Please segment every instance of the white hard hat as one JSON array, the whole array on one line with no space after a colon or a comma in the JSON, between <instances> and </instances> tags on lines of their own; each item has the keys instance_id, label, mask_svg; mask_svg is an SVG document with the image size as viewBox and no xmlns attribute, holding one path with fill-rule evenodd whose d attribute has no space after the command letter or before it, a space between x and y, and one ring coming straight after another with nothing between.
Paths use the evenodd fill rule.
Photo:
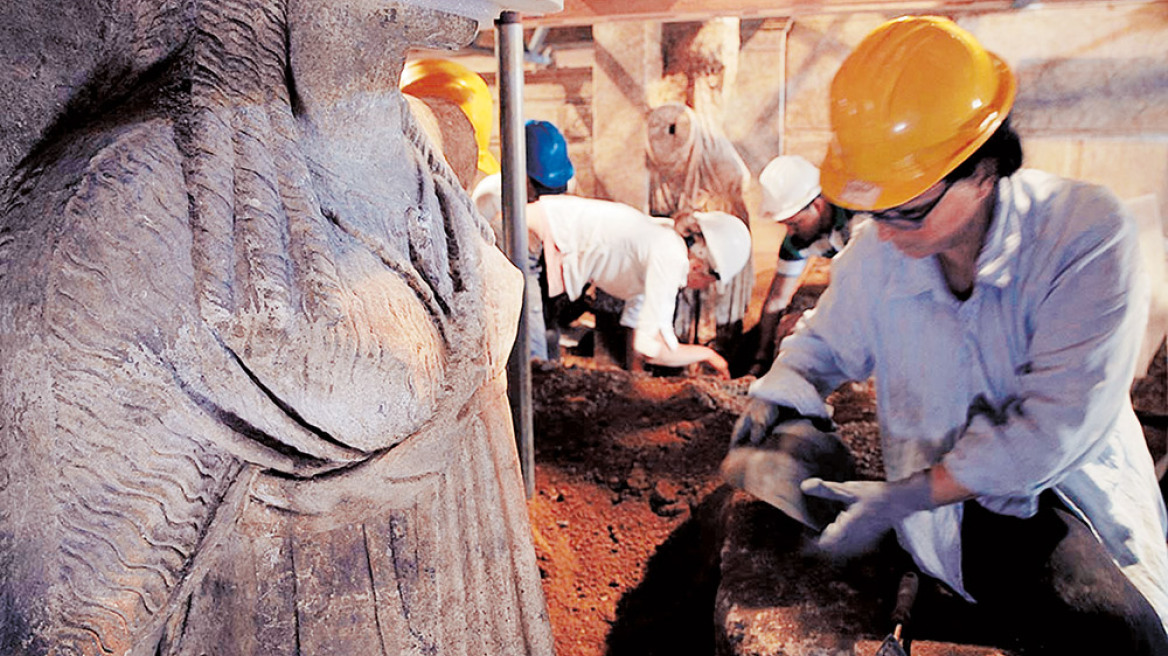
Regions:
<instances>
[{"instance_id":1,"label":"white hard hat","mask_svg":"<svg viewBox=\"0 0 1168 656\"><path fill-rule=\"evenodd\" d=\"M760 209L764 216L769 216L776 221L783 221L793 216L812 202L821 192L819 180L819 169L804 158L792 155L776 157L768 163L759 176L759 181L763 191L763 201Z\"/></svg>"},{"instance_id":2,"label":"white hard hat","mask_svg":"<svg viewBox=\"0 0 1168 656\"><path fill-rule=\"evenodd\" d=\"M694 214L712 259L714 268L721 282L726 283L743 269L751 254L751 238L750 231L741 219L726 212L694 212Z\"/></svg>"}]
</instances>

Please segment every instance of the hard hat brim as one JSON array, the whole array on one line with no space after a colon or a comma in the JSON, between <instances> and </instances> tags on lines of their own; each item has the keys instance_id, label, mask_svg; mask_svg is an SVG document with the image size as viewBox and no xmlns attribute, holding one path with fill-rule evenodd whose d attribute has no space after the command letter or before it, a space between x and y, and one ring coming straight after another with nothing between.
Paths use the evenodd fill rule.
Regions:
<instances>
[{"instance_id":1,"label":"hard hat brim","mask_svg":"<svg viewBox=\"0 0 1168 656\"><path fill-rule=\"evenodd\" d=\"M762 209L763 213L776 222L781 222L791 218L809 205L821 194L821 188L817 186L795 202L785 207L775 210L764 205Z\"/></svg>"},{"instance_id":2,"label":"hard hat brim","mask_svg":"<svg viewBox=\"0 0 1168 656\"><path fill-rule=\"evenodd\" d=\"M488 176L500 172L501 168L500 164L490 151L485 149L480 149L478 153L478 169Z\"/></svg>"}]
</instances>

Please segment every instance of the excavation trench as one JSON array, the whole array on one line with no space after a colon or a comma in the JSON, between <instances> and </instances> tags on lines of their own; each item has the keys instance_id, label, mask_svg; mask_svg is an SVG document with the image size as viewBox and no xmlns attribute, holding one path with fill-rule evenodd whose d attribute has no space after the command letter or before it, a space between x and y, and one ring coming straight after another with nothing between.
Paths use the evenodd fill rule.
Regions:
<instances>
[{"instance_id":1,"label":"excavation trench","mask_svg":"<svg viewBox=\"0 0 1168 656\"><path fill-rule=\"evenodd\" d=\"M800 555L802 528L772 508L722 486L717 473L734 422L745 401L746 378L727 383L705 378L657 377L578 362L574 365L544 363L535 366L536 492L529 505L538 560L559 656L719 654L851 654L857 640L878 641L890 628L888 619L901 563L880 556L838 569ZM871 385L852 384L838 390L831 399L843 438L855 456L861 477L881 475ZM1134 394L1154 457L1164 453L1164 351L1147 377L1137 383ZM941 626L945 596L932 589L925 603L936 611L930 629L971 644L983 640L976 627ZM928 656L924 641L915 654ZM967 654L996 653L972 648Z\"/></svg>"}]
</instances>

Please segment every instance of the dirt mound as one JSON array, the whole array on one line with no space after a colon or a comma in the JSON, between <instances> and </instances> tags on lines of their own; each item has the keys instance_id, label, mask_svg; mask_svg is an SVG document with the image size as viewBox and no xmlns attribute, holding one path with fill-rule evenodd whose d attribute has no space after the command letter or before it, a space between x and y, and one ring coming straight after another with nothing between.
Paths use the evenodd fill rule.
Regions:
<instances>
[{"instance_id":1,"label":"dirt mound","mask_svg":"<svg viewBox=\"0 0 1168 656\"><path fill-rule=\"evenodd\" d=\"M620 370L544 363L533 369L536 491L528 506L559 656L712 654L714 649L714 598L718 582L718 554L730 491L720 483L717 467L726 452L732 426L745 405L749 379L665 378ZM861 477L880 476L871 388L867 385L847 385L830 398L845 441L857 457Z\"/></svg>"},{"instance_id":2,"label":"dirt mound","mask_svg":"<svg viewBox=\"0 0 1168 656\"><path fill-rule=\"evenodd\" d=\"M725 452L731 428L744 403L746 381L730 383L694 378L659 378L622 371L545 364L533 370L536 477L536 493L529 505L537 551L559 656L712 653L712 603L716 574L709 559L711 534L700 526L701 502L718 489L717 467Z\"/></svg>"}]
</instances>

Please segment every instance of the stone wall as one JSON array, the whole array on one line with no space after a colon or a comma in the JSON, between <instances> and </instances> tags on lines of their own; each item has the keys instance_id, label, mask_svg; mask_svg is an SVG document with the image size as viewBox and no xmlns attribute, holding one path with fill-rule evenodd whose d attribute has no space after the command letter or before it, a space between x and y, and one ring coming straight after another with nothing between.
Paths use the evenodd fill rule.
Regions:
<instances>
[{"instance_id":1,"label":"stone wall","mask_svg":"<svg viewBox=\"0 0 1168 656\"><path fill-rule=\"evenodd\" d=\"M1168 42L1168 3L1103 2L1053 6L1033 6L1017 11L952 16L1015 68L1021 83L1015 116L1027 153L1027 165L1105 184L1124 199L1155 193L1163 216L1168 216ZM800 154L816 162L823 157L828 137L828 86L841 61L869 31L895 14L873 13L802 14L788 19L741 19L737 74L724 106L724 127L755 176L777 154ZM635 31L637 38L617 38L605 44L602 57L582 43L555 53L556 67L538 69L529 63L525 115L550 120L565 129L579 174L578 193L622 200L621 193L595 181L616 177L625 187L635 188L644 172L636 156L644 145L631 138L593 141L597 135L613 129L628 137L637 135L636 117L600 97L594 72L604 62L607 78L620 74L624 97L651 98L662 80L652 78L649 38L661 38L661 25L629 23L602 29Z\"/></svg>"}]
</instances>

